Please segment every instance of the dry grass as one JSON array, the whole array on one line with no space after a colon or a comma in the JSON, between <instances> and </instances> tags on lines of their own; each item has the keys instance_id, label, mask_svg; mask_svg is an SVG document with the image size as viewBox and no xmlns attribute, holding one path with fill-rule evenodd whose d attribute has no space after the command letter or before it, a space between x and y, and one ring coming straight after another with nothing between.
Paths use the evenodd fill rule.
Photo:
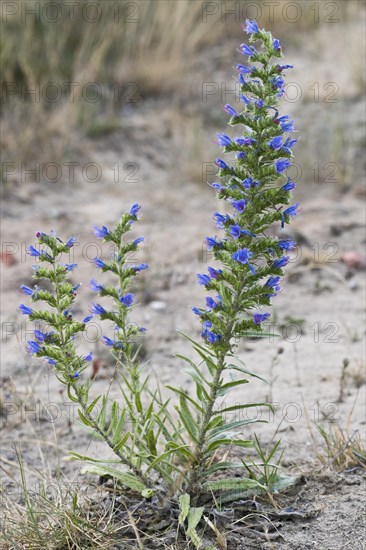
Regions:
<instances>
[{"instance_id":1,"label":"dry grass","mask_svg":"<svg viewBox=\"0 0 366 550\"><path fill-rule=\"evenodd\" d=\"M0 40L1 53L3 104L1 145L9 161L58 162L65 158L71 160L78 157L77 145L85 133L92 137L98 137L119 127L120 106L147 98L152 95L179 96L184 82L201 50L221 44L230 37L242 36L240 24L246 16L253 17L256 13L247 10L244 2L218 0L210 4L201 0L194 2L187 0L143 0L127 1L97 0L101 15L97 23L86 20L84 10L87 0L77 3L71 18L64 8L58 21L52 22L44 16L43 6L47 1L28 0L26 4L29 11L36 4L40 5L41 20L31 16L22 17L21 0L17 0L19 9L16 16L9 16L4 23ZM289 40L296 37L298 31L317 27L312 11L303 9L303 15L296 25L289 25L284 19L285 0L281 0L275 11L273 21L269 21L269 9L259 0L260 24L280 31L285 29ZM355 10L355 2L340 2L338 17L352 17ZM27 92L37 89L39 100ZM91 101L85 97L96 93L97 101ZM86 88L91 81L99 87ZM57 101L48 100L58 93ZM119 14L111 8L119 5ZM67 82L74 83L71 91ZM87 12L92 19L94 12ZM54 82L56 87L47 87ZM63 2L53 2L62 6ZM209 8L214 12L206 13Z\"/></svg>"}]
</instances>

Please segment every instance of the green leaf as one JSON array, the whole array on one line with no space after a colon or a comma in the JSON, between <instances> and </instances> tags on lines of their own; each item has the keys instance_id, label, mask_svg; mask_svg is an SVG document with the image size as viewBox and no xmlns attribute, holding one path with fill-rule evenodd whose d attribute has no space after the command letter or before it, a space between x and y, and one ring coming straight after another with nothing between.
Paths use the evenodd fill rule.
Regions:
<instances>
[{"instance_id":1,"label":"green leaf","mask_svg":"<svg viewBox=\"0 0 366 550\"><path fill-rule=\"evenodd\" d=\"M211 438L215 437L219 434L225 433L226 431L235 429L236 428L253 423L262 422L267 422L254 419L246 419L244 420L234 421L211 429L209 433L208 440L210 441Z\"/></svg>"},{"instance_id":2,"label":"green leaf","mask_svg":"<svg viewBox=\"0 0 366 550\"><path fill-rule=\"evenodd\" d=\"M190 508L190 495L186 493L185 493L179 496L179 503L180 513L178 519L179 525L183 525L185 520L188 516Z\"/></svg>"},{"instance_id":3,"label":"green leaf","mask_svg":"<svg viewBox=\"0 0 366 550\"><path fill-rule=\"evenodd\" d=\"M243 447L247 448L252 447L253 447L254 444L252 440L241 440L239 439L237 440L229 438L224 438L220 439L217 439L208 444L207 448L207 452L211 452L221 446L229 445Z\"/></svg>"},{"instance_id":4,"label":"green leaf","mask_svg":"<svg viewBox=\"0 0 366 550\"><path fill-rule=\"evenodd\" d=\"M169 389L174 392L186 399L194 405L197 410L201 413L203 412L202 409L202 407L192 398L188 395L186 394L184 390L178 389L173 386L168 385L166 388Z\"/></svg>"},{"instance_id":5,"label":"green leaf","mask_svg":"<svg viewBox=\"0 0 366 550\"><path fill-rule=\"evenodd\" d=\"M81 411L82 410L78 409L78 414L80 418L84 425L88 426L89 428L91 425L91 423L89 421L84 415Z\"/></svg>"},{"instance_id":6,"label":"green leaf","mask_svg":"<svg viewBox=\"0 0 366 550\"><path fill-rule=\"evenodd\" d=\"M255 407L265 406L269 408L273 411L273 407L271 404L267 403L250 403L248 404L239 404L229 407L215 411L213 411L213 415L220 414L224 414L222 413L228 412Z\"/></svg>"},{"instance_id":7,"label":"green leaf","mask_svg":"<svg viewBox=\"0 0 366 550\"><path fill-rule=\"evenodd\" d=\"M196 549L200 548L202 544L201 540L196 531L196 528L202 517L204 511L204 507L199 507L195 508L191 507L189 511L188 518L188 527L186 532L187 536L191 539Z\"/></svg>"},{"instance_id":8,"label":"green leaf","mask_svg":"<svg viewBox=\"0 0 366 550\"><path fill-rule=\"evenodd\" d=\"M240 385L246 384L250 382L249 381L245 379L240 379L242 380L237 380L226 383L219 388L217 392L218 396L223 396L227 394L231 389Z\"/></svg>"},{"instance_id":9,"label":"green leaf","mask_svg":"<svg viewBox=\"0 0 366 550\"><path fill-rule=\"evenodd\" d=\"M149 491L151 496L154 491L150 489L135 476L130 473L122 472L114 468L104 465L88 464L82 468L81 473L89 473L101 476L110 476L116 479L129 488L142 494L144 492Z\"/></svg>"},{"instance_id":10,"label":"green leaf","mask_svg":"<svg viewBox=\"0 0 366 550\"><path fill-rule=\"evenodd\" d=\"M225 479L203 482L203 488L207 491L217 492L222 492L236 490L246 490L255 488L256 489L265 489L265 487L256 481L248 478L229 478Z\"/></svg>"},{"instance_id":11,"label":"green leaf","mask_svg":"<svg viewBox=\"0 0 366 550\"><path fill-rule=\"evenodd\" d=\"M223 461L225 462L219 462L205 469L202 473L202 477L208 477L214 473L218 471L223 470L227 471L228 470L241 468L244 466L240 463L238 463Z\"/></svg>"},{"instance_id":12,"label":"green leaf","mask_svg":"<svg viewBox=\"0 0 366 550\"><path fill-rule=\"evenodd\" d=\"M86 409L86 413L89 414L90 414L101 397L101 395L100 395L94 399L91 404L90 403Z\"/></svg>"}]
</instances>

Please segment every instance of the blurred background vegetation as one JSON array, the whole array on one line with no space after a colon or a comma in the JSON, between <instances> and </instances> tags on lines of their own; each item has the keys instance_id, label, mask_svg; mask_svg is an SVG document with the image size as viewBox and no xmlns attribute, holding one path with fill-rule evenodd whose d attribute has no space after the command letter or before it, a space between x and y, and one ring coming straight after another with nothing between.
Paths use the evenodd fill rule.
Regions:
<instances>
[{"instance_id":1,"label":"blurred background vegetation","mask_svg":"<svg viewBox=\"0 0 366 550\"><path fill-rule=\"evenodd\" d=\"M303 12L294 25L284 18L284 9L290 9L286 0L279 0L269 9L271 2L221 1L210 2L185 0L93 0L80 0L68 9L62 0L26 0L15 0L3 15L3 26L1 36L1 121L2 125L1 146L6 159L15 162L69 158L79 155L83 139L100 138L123 127L126 112L135 106L173 105L172 127L177 128L188 155L200 155L197 151L205 114L200 92L192 93L195 81L214 80L211 71L220 71L220 62L226 70L221 78L227 78L235 53L234 45L244 40L240 23L245 16L254 17L259 13L259 22L277 34L298 52L307 47L308 58L301 70L307 74L314 68L307 64L320 58L326 63L323 48L331 50L328 61L337 69L341 81L345 66L338 56L334 39L338 31L339 48L348 55L347 65L352 74L344 74L347 85L341 90L352 90L351 97L362 96L365 83L361 35L358 30L351 34L344 27L363 18L365 4L358 0L330 2L326 12L323 2L314 2L311 9L307 0L293 1ZM325 122L321 143L331 131L335 153L342 151L346 138L342 116L330 124ZM313 37L322 33L324 28L324 42L318 40L313 50L308 49ZM311 99L313 92L308 89L302 100ZM296 12L287 11L289 18L296 19ZM326 151L323 157L328 161L333 155ZM331 25L334 16L341 24ZM96 101L90 100L95 94L99 95ZM328 38L332 26L333 38ZM327 81L335 79L330 73ZM30 14L34 8L38 16ZM325 75L330 67L324 67Z\"/></svg>"}]
</instances>

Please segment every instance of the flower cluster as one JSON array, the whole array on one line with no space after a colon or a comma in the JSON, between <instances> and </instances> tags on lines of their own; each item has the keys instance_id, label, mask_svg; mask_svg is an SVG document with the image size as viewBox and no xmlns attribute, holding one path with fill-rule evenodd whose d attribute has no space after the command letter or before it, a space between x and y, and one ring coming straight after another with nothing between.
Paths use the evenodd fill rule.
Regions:
<instances>
[{"instance_id":1,"label":"flower cluster","mask_svg":"<svg viewBox=\"0 0 366 550\"><path fill-rule=\"evenodd\" d=\"M92 359L92 353L82 357L76 353L74 341L76 334L85 330L85 326L92 318L91 314L80 322L74 319L72 308L77 296L77 291L80 285L73 285L68 279L69 273L78 266L74 263L60 263L61 254L68 254L75 243L75 237L71 238L64 244L52 230L49 235L41 231L36 233L39 247L30 246L27 253L31 256L37 258L38 262L33 268L33 278L37 280L48 280L51 284L52 290L41 289L37 284L32 288L23 284L20 290L35 303L42 302L48 305L47 310L36 310L22 303L19 308L21 313L29 316L30 320L37 321L51 330L37 328L34 332L34 339L27 342L27 351L31 354L43 358L54 367L60 380L67 384L79 377L81 373Z\"/></svg>"},{"instance_id":2,"label":"flower cluster","mask_svg":"<svg viewBox=\"0 0 366 550\"><path fill-rule=\"evenodd\" d=\"M297 140L290 137L294 130L294 123L287 115L279 116L278 99L283 95L285 83L283 73L293 65L280 65L277 60L283 55L279 40L272 37L271 33L259 29L256 21L247 20L245 29L249 36L250 45L243 43L238 50L246 59L246 63L236 65L243 108L238 111L228 104L223 108L230 116L229 125L242 127L242 135L232 138L223 133L218 133L218 142L224 152L235 156L233 164L216 158L221 183L212 183L218 198L223 200L229 207L229 213L215 212L213 217L217 228L225 233L220 237L206 237L208 250L212 250L214 259L222 263L222 269L208 267L208 274L198 274L198 283L216 294L206 298L207 309L194 307L193 312L198 315L202 323L202 337L209 344L219 348L226 343L228 337L238 337L261 332L261 324L268 319L270 314L257 309L271 305L271 299L281 291L280 281L290 257L283 253L297 246L295 242L270 236L267 232L268 228L278 223L278 229L283 228L298 212L298 203L288 206L295 183L283 174L291 166L292 148ZM231 326L230 335L226 329Z\"/></svg>"},{"instance_id":3,"label":"flower cluster","mask_svg":"<svg viewBox=\"0 0 366 550\"><path fill-rule=\"evenodd\" d=\"M104 273L108 271L117 276L118 280L117 286L100 284L94 278L90 281L91 289L101 297L108 296L114 299L114 309L106 310L101 304L93 303L91 307L91 313L99 316L101 320L107 319L113 322L114 328L114 334L113 338L104 335L103 340L106 345L115 351L124 351L128 356L131 352L136 334L140 332L145 332L145 329L134 324L127 324L127 315L134 302L134 294L129 291L132 278L140 272L148 268L148 264L129 265L128 260L128 254L136 252L140 243L145 240L142 236L130 242L122 243L122 236L131 229L131 225L136 221L140 208L139 204L134 204L129 211L122 215L120 220L112 231L105 226L100 227L94 226L94 232L95 236L105 241L114 243L116 250L110 262L105 262L98 258L94 258L94 265Z\"/></svg>"}]
</instances>

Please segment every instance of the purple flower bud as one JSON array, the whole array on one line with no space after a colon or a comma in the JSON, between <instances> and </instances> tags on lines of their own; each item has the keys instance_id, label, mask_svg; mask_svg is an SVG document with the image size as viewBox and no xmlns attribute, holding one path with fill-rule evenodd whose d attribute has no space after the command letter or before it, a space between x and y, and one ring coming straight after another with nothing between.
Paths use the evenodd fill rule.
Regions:
<instances>
[{"instance_id":1,"label":"purple flower bud","mask_svg":"<svg viewBox=\"0 0 366 550\"><path fill-rule=\"evenodd\" d=\"M98 228L95 224L93 227L94 229L94 233L97 238L105 238L110 235L110 233L106 226L102 226L102 228Z\"/></svg>"},{"instance_id":2,"label":"purple flower bud","mask_svg":"<svg viewBox=\"0 0 366 550\"><path fill-rule=\"evenodd\" d=\"M136 238L133 242L133 245L137 246L138 245L142 242L144 241L144 237L138 237L140 238Z\"/></svg>"},{"instance_id":3,"label":"purple flower bud","mask_svg":"<svg viewBox=\"0 0 366 550\"><path fill-rule=\"evenodd\" d=\"M200 285L205 285L203 286L210 284L211 280L211 279L208 275L204 274L197 274L197 278Z\"/></svg>"},{"instance_id":4,"label":"purple flower bud","mask_svg":"<svg viewBox=\"0 0 366 550\"><path fill-rule=\"evenodd\" d=\"M27 346L26 348L28 353L33 354L37 354L40 350L41 352L41 347L38 342L34 341L28 341Z\"/></svg>"},{"instance_id":5,"label":"purple flower bud","mask_svg":"<svg viewBox=\"0 0 366 550\"><path fill-rule=\"evenodd\" d=\"M234 108L229 104L226 104L224 107L224 109L227 113L233 117L234 116L238 116L238 114Z\"/></svg>"},{"instance_id":6,"label":"purple flower bud","mask_svg":"<svg viewBox=\"0 0 366 550\"><path fill-rule=\"evenodd\" d=\"M84 357L84 361L92 361L92 352L89 353L89 354Z\"/></svg>"},{"instance_id":7,"label":"purple flower bud","mask_svg":"<svg viewBox=\"0 0 366 550\"><path fill-rule=\"evenodd\" d=\"M99 284L92 278L90 281L90 286L93 292L101 292L105 288L103 285Z\"/></svg>"},{"instance_id":8,"label":"purple flower bud","mask_svg":"<svg viewBox=\"0 0 366 550\"><path fill-rule=\"evenodd\" d=\"M120 298L120 302L127 307L130 307L132 304L134 300L134 296L132 293L128 293Z\"/></svg>"},{"instance_id":9,"label":"purple flower bud","mask_svg":"<svg viewBox=\"0 0 366 550\"><path fill-rule=\"evenodd\" d=\"M40 251L36 249L31 245L30 247L29 245L28 252L29 254L34 257L38 257L42 254L41 253Z\"/></svg>"},{"instance_id":10,"label":"purple flower bud","mask_svg":"<svg viewBox=\"0 0 366 550\"><path fill-rule=\"evenodd\" d=\"M246 30L247 34L251 34L258 33L259 31L257 23L255 20L250 21L249 19L246 19L246 23L245 32Z\"/></svg>"},{"instance_id":11,"label":"purple flower bud","mask_svg":"<svg viewBox=\"0 0 366 550\"><path fill-rule=\"evenodd\" d=\"M276 268L281 268L285 267L288 263L290 258L288 257L290 256L284 256L282 257L277 259L273 262L272 267L278 269Z\"/></svg>"},{"instance_id":12,"label":"purple flower bud","mask_svg":"<svg viewBox=\"0 0 366 550\"><path fill-rule=\"evenodd\" d=\"M94 261L94 265L98 268L102 269L107 267L107 264L100 259L96 257L93 261Z\"/></svg>"},{"instance_id":13,"label":"purple flower bud","mask_svg":"<svg viewBox=\"0 0 366 550\"><path fill-rule=\"evenodd\" d=\"M275 162L275 168L278 173L283 173L287 168L291 166L291 164L290 160L286 158L287 159L277 159Z\"/></svg>"},{"instance_id":14,"label":"purple flower bud","mask_svg":"<svg viewBox=\"0 0 366 550\"><path fill-rule=\"evenodd\" d=\"M220 277L220 275L224 272L220 269L218 269L218 270L211 267L206 268L208 269L209 274L212 279L216 279Z\"/></svg>"},{"instance_id":15,"label":"purple flower bud","mask_svg":"<svg viewBox=\"0 0 366 550\"><path fill-rule=\"evenodd\" d=\"M89 315L87 316L83 319L82 323L86 324L92 320L93 319L93 315Z\"/></svg>"},{"instance_id":16,"label":"purple flower bud","mask_svg":"<svg viewBox=\"0 0 366 550\"><path fill-rule=\"evenodd\" d=\"M295 241L287 240L281 240L277 242L278 246L283 250L290 250L294 248L295 248L297 243Z\"/></svg>"},{"instance_id":17,"label":"purple flower bud","mask_svg":"<svg viewBox=\"0 0 366 550\"><path fill-rule=\"evenodd\" d=\"M133 266L132 269L136 272L137 272L147 269L149 267L147 263L142 263L136 266Z\"/></svg>"},{"instance_id":18,"label":"purple flower bud","mask_svg":"<svg viewBox=\"0 0 366 550\"><path fill-rule=\"evenodd\" d=\"M247 201L243 199L239 199L241 200L236 200L232 201L232 205L237 211L241 213L244 212L245 209L247 205Z\"/></svg>"},{"instance_id":19,"label":"purple flower bud","mask_svg":"<svg viewBox=\"0 0 366 550\"><path fill-rule=\"evenodd\" d=\"M72 248L74 245L76 241L77 240L73 237L72 237L67 241L66 246L68 248Z\"/></svg>"},{"instance_id":20,"label":"purple flower bud","mask_svg":"<svg viewBox=\"0 0 366 550\"><path fill-rule=\"evenodd\" d=\"M225 134L221 133L217 133L218 141L219 145L224 147L229 146L230 146L232 142L230 138Z\"/></svg>"},{"instance_id":21,"label":"purple flower bud","mask_svg":"<svg viewBox=\"0 0 366 550\"><path fill-rule=\"evenodd\" d=\"M269 142L268 143L269 147L273 148L274 150L278 150L281 148L282 144L282 136L276 136Z\"/></svg>"},{"instance_id":22,"label":"purple flower bud","mask_svg":"<svg viewBox=\"0 0 366 550\"><path fill-rule=\"evenodd\" d=\"M242 248L244 249L239 249L239 250L232 254L232 258L236 261L242 264L246 264L249 260L253 253L248 250L248 248Z\"/></svg>"},{"instance_id":23,"label":"purple flower bud","mask_svg":"<svg viewBox=\"0 0 366 550\"><path fill-rule=\"evenodd\" d=\"M192 309L193 313L197 315L197 316L201 316L203 313L200 309L196 307L192 307Z\"/></svg>"},{"instance_id":24,"label":"purple flower bud","mask_svg":"<svg viewBox=\"0 0 366 550\"><path fill-rule=\"evenodd\" d=\"M106 312L106 311L102 306L98 304L92 303L91 307L90 308L91 313L95 314L99 314L99 315L107 313Z\"/></svg>"},{"instance_id":25,"label":"purple flower bud","mask_svg":"<svg viewBox=\"0 0 366 550\"><path fill-rule=\"evenodd\" d=\"M270 313L266 313L262 314L258 313L255 313L253 316L254 323L258 325L262 323L264 321L270 317Z\"/></svg>"},{"instance_id":26,"label":"purple flower bud","mask_svg":"<svg viewBox=\"0 0 366 550\"><path fill-rule=\"evenodd\" d=\"M249 56L251 56L257 53L256 49L252 46L247 45L247 44L244 43L240 45L240 49L239 51L243 54Z\"/></svg>"},{"instance_id":27,"label":"purple flower bud","mask_svg":"<svg viewBox=\"0 0 366 550\"><path fill-rule=\"evenodd\" d=\"M25 295L33 295L34 293L33 289L32 289L25 285L22 285L20 288Z\"/></svg>"},{"instance_id":28,"label":"purple flower bud","mask_svg":"<svg viewBox=\"0 0 366 550\"><path fill-rule=\"evenodd\" d=\"M131 208L129 212L130 216L134 217L136 218L139 211L141 207L138 203L135 203Z\"/></svg>"},{"instance_id":29,"label":"purple flower bud","mask_svg":"<svg viewBox=\"0 0 366 550\"><path fill-rule=\"evenodd\" d=\"M19 309L23 314L30 315L34 312L33 311L32 309L28 307L23 304L22 303L19 307Z\"/></svg>"}]
</instances>

